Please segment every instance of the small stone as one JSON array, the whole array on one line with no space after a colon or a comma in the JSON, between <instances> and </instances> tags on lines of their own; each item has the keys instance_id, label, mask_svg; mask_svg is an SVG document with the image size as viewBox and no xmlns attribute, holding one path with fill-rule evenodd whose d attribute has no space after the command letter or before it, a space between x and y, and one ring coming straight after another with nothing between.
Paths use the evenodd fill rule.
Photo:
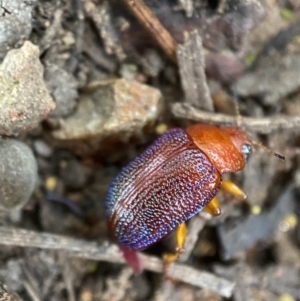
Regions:
<instances>
[{"instance_id":1,"label":"small stone","mask_svg":"<svg viewBox=\"0 0 300 301\"><path fill-rule=\"evenodd\" d=\"M44 140L38 139L33 142L35 152L40 156L45 158L49 158L52 154L53 153L52 149Z\"/></svg>"},{"instance_id":2,"label":"small stone","mask_svg":"<svg viewBox=\"0 0 300 301\"><path fill-rule=\"evenodd\" d=\"M114 145L128 142L131 137L141 135L144 127L154 124L161 111L162 96L159 90L137 82L122 79L97 83L91 86L91 92L85 94L80 97L77 109L74 114L66 119L62 120L60 129L52 132L54 138L56 138L56 142L61 146L69 147L79 155L87 154L91 154L103 149L108 150L110 145Z\"/></svg>"},{"instance_id":3,"label":"small stone","mask_svg":"<svg viewBox=\"0 0 300 301\"><path fill-rule=\"evenodd\" d=\"M1 194L0 203L0 210L8 211L13 209L20 208L26 204L33 192L37 179L37 164L31 149L25 143L12 139L5 140L0 140L0 196Z\"/></svg>"},{"instance_id":4,"label":"small stone","mask_svg":"<svg viewBox=\"0 0 300 301\"><path fill-rule=\"evenodd\" d=\"M24 288L23 284L24 280L24 277L22 269L20 260L18 259L9 259L5 265L1 267L0 271L0 275L1 283L3 280L10 290L15 291L20 291Z\"/></svg>"},{"instance_id":5,"label":"small stone","mask_svg":"<svg viewBox=\"0 0 300 301\"><path fill-rule=\"evenodd\" d=\"M223 29L223 33L227 38L230 42L231 46L235 49L241 49L246 38L248 33L263 20L267 13L267 11L263 4L258 0L245 1L235 0L225 1L224 14L223 19L225 22L225 26Z\"/></svg>"},{"instance_id":6,"label":"small stone","mask_svg":"<svg viewBox=\"0 0 300 301\"><path fill-rule=\"evenodd\" d=\"M0 11L0 59L1 61L9 49L15 46L19 41L28 39L32 29L32 11L34 7L34 1L7 0L2 0L0 3L1 4Z\"/></svg>"},{"instance_id":7,"label":"small stone","mask_svg":"<svg viewBox=\"0 0 300 301\"><path fill-rule=\"evenodd\" d=\"M157 77L164 68L165 66L163 60L157 51L153 49L150 49L146 50L142 58L141 59L141 64L145 73L146 74L152 77Z\"/></svg>"},{"instance_id":8,"label":"small stone","mask_svg":"<svg viewBox=\"0 0 300 301\"><path fill-rule=\"evenodd\" d=\"M300 70L300 55L289 55L280 59L280 62L274 62L269 66L263 66L258 70L251 73L247 73L236 82L236 90L239 95L244 97L251 96L260 97L263 104L266 105L276 105L280 100L299 89L300 85L299 68Z\"/></svg>"},{"instance_id":9,"label":"small stone","mask_svg":"<svg viewBox=\"0 0 300 301\"><path fill-rule=\"evenodd\" d=\"M258 215L251 215L247 217L240 218L240 220L229 220L219 225L217 229L222 249L222 257L227 260L235 257L238 252L244 251L259 242L270 238L276 231L281 220L288 214L294 211L295 203L295 196L291 191L287 190L281 195L279 197L273 207L268 211L263 212Z\"/></svg>"},{"instance_id":10,"label":"small stone","mask_svg":"<svg viewBox=\"0 0 300 301\"><path fill-rule=\"evenodd\" d=\"M14 292L12 292L8 290L7 289L6 285L5 285L2 283L0 283L0 300L7 301L21 301L24 299L21 299L19 295L18 295Z\"/></svg>"},{"instance_id":11,"label":"small stone","mask_svg":"<svg viewBox=\"0 0 300 301\"><path fill-rule=\"evenodd\" d=\"M161 123L157 125L155 129L155 131L157 135L161 135L167 131L168 129L168 128L167 124L163 123Z\"/></svg>"},{"instance_id":12,"label":"small stone","mask_svg":"<svg viewBox=\"0 0 300 301\"><path fill-rule=\"evenodd\" d=\"M283 294L278 297L278 301L295 301L297 300L290 295L288 294Z\"/></svg>"},{"instance_id":13,"label":"small stone","mask_svg":"<svg viewBox=\"0 0 300 301\"><path fill-rule=\"evenodd\" d=\"M39 52L38 47L29 42L25 42L23 46L19 49L9 51L0 67L0 135L16 135L31 130L39 125L40 121L46 118L49 112L55 108L55 104L52 99L47 89L43 79L43 67L39 59Z\"/></svg>"},{"instance_id":14,"label":"small stone","mask_svg":"<svg viewBox=\"0 0 300 301\"><path fill-rule=\"evenodd\" d=\"M45 185L45 187L48 191L52 191L57 187L57 183L58 181L56 177L52 176L48 176L45 180L44 187Z\"/></svg>"},{"instance_id":15,"label":"small stone","mask_svg":"<svg viewBox=\"0 0 300 301\"><path fill-rule=\"evenodd\" d=\"M73 189L80 189L84 187L87 183L92 173L91 169L81 164L77 160L73 159L69 160L64 163L67 163L60 166L59 173L60 177L63 181L66 186Z\"/></svg>"},{"instance_id":16,"label":"small stone","mask_svg":"<svg viewBox=\"0 0 300 301\"><path fill-rule=\"evenodd\" d=\"M225 84L229 84L235 81L243 73L244 69L243 63L239 59L238 57L229 52L222 51L224 52L216 53L212 52L208 53L205 57L205 68L207 76L221 83Z\"/></svg>"},{"instance_id":17,"label":"small stone","mask_svg":"<svg viewBox=\"0 0 300 301\"><path fill-rule=\"evenodd\" d=\"M74 109L76 105L76 100L78 96L77 89L78 85L75 79L69 74L64 70L58 66L53 64L46 65L45 74L45 78L46 84L50 92L53 97L56 104L56 108L50 113L50 116L55 117L61 117L68 116Z\"/></svg>"},{"instance_id":18,"label":"small stone","mask_svg":"<svg viewBox=\"0 0 300 301\"><path fill-rule=\"evenodd\" d=\"M93 294L90 290L84 289L80 292L79 296L79 300L82 301L92 301L93 299Z\"/></svg>"},{"instance_id":19,"label":"small stone","mask_svg":"<svg viewBox=\"0 0 300 301\"><path fill-rule=\"evenodd\" d=\"M137 77L138 69L136 65L132 64L122 64L119 72L122 78L124 78L128 80L133 80Z\"/></svg>"}]
</instances>

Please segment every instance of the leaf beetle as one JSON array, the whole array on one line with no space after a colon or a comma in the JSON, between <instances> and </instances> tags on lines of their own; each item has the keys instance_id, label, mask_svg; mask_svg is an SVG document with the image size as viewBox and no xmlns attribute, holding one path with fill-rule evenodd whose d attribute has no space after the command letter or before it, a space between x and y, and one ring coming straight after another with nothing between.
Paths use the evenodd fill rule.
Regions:
<instances>
[{"instance_id":1,"label":"leaf beetle","mask_svg":"<svg viewBox=\"0 0 300 301\"><path fill-rule=\"evenodd\" d=\"M176 230L176 253L164 255L164 265L167 266L176 259L183 252L186 235L186 229L185 222L203 209L214 215L218 215L221 211L216 196L220 189L224 190L242 198L247 197L235 184L227 180L222 180L222 174L235 172L243 169L251 152L252 141L245 132L236 126L216 126L208 124L194 124L185 129L177 128L170 129L163 134L142 153L121 170L111 183L105 202L109 230L117 242L126 260L136 272L140 272L142 267L137 255L136 251L146 248Z\"/></svg>"}]
</instances>

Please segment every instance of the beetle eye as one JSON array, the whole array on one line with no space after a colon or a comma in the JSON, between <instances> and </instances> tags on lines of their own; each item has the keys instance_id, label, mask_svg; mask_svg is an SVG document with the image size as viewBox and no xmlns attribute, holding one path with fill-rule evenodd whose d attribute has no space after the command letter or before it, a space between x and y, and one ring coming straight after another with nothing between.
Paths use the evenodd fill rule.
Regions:
<instances>
[{"instance_id":1,"label":"beetle eye","mask_svg":"<svg viewBox=\"0 0 300 301\"><path fill-rule=\"evenodd\" d=\"M242 152L246 161L247 161L251 153L252 149L250 144L246 144L242 145Z\"/></svg>"}]
</instances>

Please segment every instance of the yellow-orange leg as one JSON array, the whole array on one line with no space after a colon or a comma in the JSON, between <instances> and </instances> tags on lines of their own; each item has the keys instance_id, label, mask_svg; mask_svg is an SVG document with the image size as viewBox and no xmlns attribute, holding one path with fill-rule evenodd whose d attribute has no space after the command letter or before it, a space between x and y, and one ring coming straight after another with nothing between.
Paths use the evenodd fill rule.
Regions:
<instances>
[{"instance_id":1,"label":"yellow-orange leg","mask_svg":"<svg viewBox=\"0 0 300 301\"><path fill-rule=\"evenodd\" d=\"M235 184L232 182L228 180L224 180L222 181L221 190L222 190L227 192L243 200L246 198L246 194ZM221 208L219 203L216 197L215 197L202 209L207 212L213 216L217 216L221 214Z\"/></svg>"},{"instance_id":2,"label":"yellow-orange leg","mask_svg":"<svg viewBox=\"0 0 300 301\"><path fill-rule=\"evenodd\" d=\"M184 250L185 240L186 242L187 231L186 224L182 222L177 228L175 232L176 242L176 253L166 253L163 258L164 270L164 275L168 280L167 274L167 270L169 266L173 261L177 260L180 255ZM228 180L223 180L221 187L221 190L228 192L239 198L244 199L246 198L246 194L236 185L232 182ZM205 211L209 213L213 216L218 216L221 212L221 208L218 200L215 196L203 209Z\"/></svg>"},{"instance_id":3,"label":"yellow-orange leg","mask_svg":"<svg viewBox=\"0 0 300 301\"><path fill-rule=\"evenodd\" d=\"M243 200L246 199L247 196L246 195L237 185L232 182L228 180L224 180L222 181L221 190L222 190L227 192L237 197L238 198Z\"/></svg>"},{"instance_id":4,"label":"yellow-orange leg","mask_svg":"<svg viewBox=\"0 0 300 301\"><path fill-rule=\"evenodd\" d=\"M213 216L217 216L221 214L221 209L218 199L215 197L202 209L207 212Z\"/></svg>"},{"instance_id":5,"label":"yellow-orange leg","mask_svg":"<svg viewBox=\"0 0 300 301\"><path fill-rule=\"evenodd\" d=\"M164 276L167 278L167 270L169 266L173 261L177 260L181 253L184 252L184 247L186 239L187 233L187 228L185 223L182 223L177 227L175 231L176 245L176 252L174 253L168 253L164 254L163 259Z\"/></svg>"}]
</instances>

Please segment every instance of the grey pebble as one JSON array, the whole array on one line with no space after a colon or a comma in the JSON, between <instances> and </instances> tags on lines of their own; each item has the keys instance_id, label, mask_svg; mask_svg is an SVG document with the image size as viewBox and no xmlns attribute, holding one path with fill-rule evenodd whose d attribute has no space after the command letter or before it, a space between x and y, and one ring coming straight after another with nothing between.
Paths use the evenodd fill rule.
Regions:
<instances>
[{"instance_id":1,"label":"grey pebble","mask_svg":"<svg viewBox=\"0 0 300 301\"><path fill-rule=\"evenodd\" d=\"M266 105L276 105L278 101L279 101L291 93L297 91L300 86L300 55L288 55L269 66L263 66L256 71L251 73L247 73L240 78L236 83L236 90L239 95L244 97L251 96L260 97L263 104Z\"/></svg>"},{"instance_id":2,"label":"grey pebble","mask_svg":"<svg viewBox=\"0 0 300 301\"><path fill-rule=\"evenodd\" d=\"M42 120L46 118L51 110L55 109L55 104L52 99L46 86L43 77L44 69L39 59L39 48L27 40L21 48L9 51L4 60L0 66L0 135L16 135L36 128Z\"/></svg>"},{"instance_id":3,"label":"grey pebble","mask_svg":"<svg viewBox=\"0 0 300 301\"><path fill-rule=\"evenodd\" d=\"M37 180L37 164L31 149L27 145L20 141L11 139L0 140L0 210L8 211L16 208L20 208L27 203L31 196L35 187Z\"/></svg>"},{"instance_id":4,"label":"grey pebble","mask_svg":"<svg viewBox=\"0 0 300 301\"><path fill-rule=\"evenodd\" d=\"M238 253L246 250L258 243L272 238L281 220L289 213L294 212L296 200L294 195L290 189L281 194L272 208L258 215L251 215L241 220L236 224L234 220L229 220L219 225L217 229L222 249L221 256L226 260L233 259Z\"/></svg>"},{"instance_id":5,"label":"grey pebble","mask_svg":"<svg viewBox=\"0 0 300 301\"><path fill-rule=\"evenodd\" d=\"M61 121L61 127L57 130L53 131L52 134L55 139L55 143L61 147L71 148L74 153L81 155L86 155L97 151L109 149L112 145L111 141L121 143L127 143L133 137L138 137L142 132L145 127L153 125L161 112L162 106L162 95L159 90L136 81L131 81L123 79L95 82L89 91L80 95L80 97L77 108L74 113Z\"/></svg>"},{"instance_id":6,"label":"grey pebble","mask_svg":"<svg viewBox=\"0 0 300 301\"><path fill-rule=\"evenodd\" d=\"M87 183L92 173L92 170L86 166L83 165L79 162L74 159L69 161L65 161L65 164L60 164L63 166L60 166L59 170L59 174L62 179L63 180L65 185L71 188L76 189L82 189Z\"/></svg>"},{"instance_id":7,"label":"grey pebble","mask_svg":"<svg viewBox=\"0 0 300 301\"><path fill-rule=\"evenodd\" d=\"M1 4L0 13L0 60L2 59L10 48L14 47L20 40L24 40L28 39L32 29L32 9L33 11L35 1L11 0L2 0L0 3Z\"/></svg>"},{"instance_id":8,"label":"grey pebble","mask_svg":"<svg viewBox=\"0 0 300 301\"><path fill-rule=\"evenodd\" d=\"M53 153L53 151L51 147L44 141L40 139L36 139L33 144L35 152L40 156L45 158L49 158Z\"/></svg>"},{"instance_id":9,"label":"grey pebble","mask_svg":"<svg viewBox=\"0 0 300 301\"><path fill-rule=\"evenodd\" d=\"M76 105L76 100L78 96L78 92L77 91L78 85L74 77L69 74L63 69L56 65L52 64L47 64L45 71L45 78L46 84L48 88L56 103L56 107L50 114L50 116L55 117L64 117L69 115L74 109Z\"/></svg>"},{"instance_id":10,"label":"grey pebble","mask_svg":"<svg viewBox=\"0 0 300 301\"><path fill-rule=\"evenodd\" d=\"M0 300L3 301L21 301L24 299L21 299L19 295L14 292L8 290L6 285L4 283L0 283Z\"/></svg>"},{"instance_id":11,"label":"grey pebble","mask_svg":"<svg viewBox=\"0 0 300 301\"><path fill-rule=\"evenodd\" d=\"M10 259L0 269L0 278L7 286L10 290L15 291L20 291L23 289L23 285L24 277L22 269L20 260L18 259Z\"/></svg>"}]
</instances>

